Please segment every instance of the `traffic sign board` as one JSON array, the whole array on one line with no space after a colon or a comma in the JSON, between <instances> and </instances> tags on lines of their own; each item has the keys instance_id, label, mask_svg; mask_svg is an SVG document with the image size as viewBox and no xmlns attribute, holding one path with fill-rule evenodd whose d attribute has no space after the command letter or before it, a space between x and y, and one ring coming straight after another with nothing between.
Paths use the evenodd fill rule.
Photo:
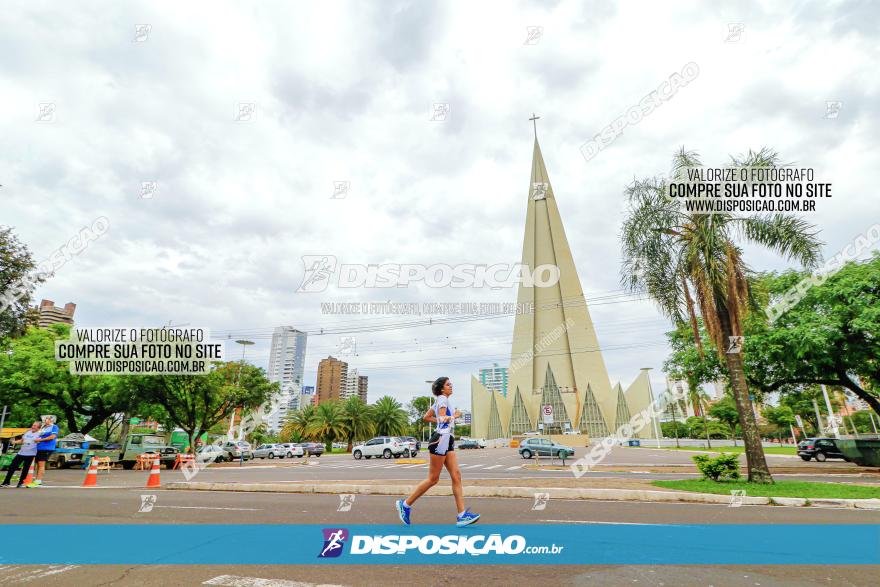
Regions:
<instances>
[{"instance_id":1,"label":"traffic sign board","mask_svg":"<svg viewBox=\"0 0 880 587\"><path fill-rule=\"evenodd\" d=\"M542 407L543 422L546 424L550 424L553 423L553 409L551 404L544 404Z\"/></svg>"}]
</instances>

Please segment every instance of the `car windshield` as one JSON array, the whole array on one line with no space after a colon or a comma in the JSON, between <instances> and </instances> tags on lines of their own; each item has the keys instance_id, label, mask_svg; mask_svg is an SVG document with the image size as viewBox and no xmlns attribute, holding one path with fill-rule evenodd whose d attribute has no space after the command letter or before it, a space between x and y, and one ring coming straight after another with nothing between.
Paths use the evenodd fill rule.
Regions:
<instances>
[{"instance_id":1,"label":"car windshield","mask_svg":"<svg viewBox=\"0 0 880 587\"><path fill-rule=\"evenodd\" d=\"M142 439L143 444L152 445L160 445L160 446L164 444L164 439L159 436L147 435L149 436L143 436Z\"/></svg>"}]
</instances>

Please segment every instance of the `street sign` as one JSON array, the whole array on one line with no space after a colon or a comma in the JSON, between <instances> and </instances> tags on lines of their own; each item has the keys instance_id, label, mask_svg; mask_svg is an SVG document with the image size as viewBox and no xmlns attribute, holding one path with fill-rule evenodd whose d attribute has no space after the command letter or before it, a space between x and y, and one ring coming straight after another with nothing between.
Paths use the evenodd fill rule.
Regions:
<instances>
[{"instance_id":1,"label":"street sign","mask_svg":"<svg viewBox=\"0 0 880 587\"><path fill-rule=\"evenodd\" d=\"M795 417L797 425L801 428L803 428L803 423L802 419L800 415L796 414Z\"/></svg>"},{"instance_id":2,"label":"street sign","mask_svg":"<svg viewBox=\"0 0 880 587\"><path fill-rule=\"evenodd\" d=\"M546 424L553 424L553 409L551 404L546 404L542 406L542 410L543 422Z\"/></svg>"}]
</instances>

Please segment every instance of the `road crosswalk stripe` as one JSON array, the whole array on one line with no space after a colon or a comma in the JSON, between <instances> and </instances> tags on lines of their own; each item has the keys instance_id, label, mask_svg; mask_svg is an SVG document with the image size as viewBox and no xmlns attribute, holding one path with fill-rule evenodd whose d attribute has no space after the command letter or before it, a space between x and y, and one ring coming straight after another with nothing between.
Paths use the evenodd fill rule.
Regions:
<instances>
[{"instance_id":1,"label":"road crosswalk stripe","mask_svg":"<svg viewBox=\"0 0 880 587\"><path fill-rule=\"evenodd\" d=\"M518 469L522 468L523 465L517 465L515 466L509 467L505 470L509 471Z\"/></svg>"},{"instance_id":2,"label":"road crosswalk stripe","mask_svg":"<svg viewBox=\"0 0 880 587\"><path fill-rule=\"evenodd\" d=\"M485 470L489 470L501 467L504 465L494 465L492 466L484 467Z\"/></svg>"}]
</instances>

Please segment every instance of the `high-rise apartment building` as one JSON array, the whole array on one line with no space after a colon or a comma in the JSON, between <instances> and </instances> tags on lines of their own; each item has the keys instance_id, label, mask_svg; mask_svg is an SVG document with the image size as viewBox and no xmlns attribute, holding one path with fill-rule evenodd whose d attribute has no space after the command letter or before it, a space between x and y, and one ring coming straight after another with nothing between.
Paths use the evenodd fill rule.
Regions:
<instances>
[{"instance_id":1,"label":"high-rise apartment building","mask_svg":"<svg viewBox=\"0 0 880 587\"><path fill-rule=\"evenodd\" d=\"M368 377L363 375L358 375L358 395L363 402L367 404L368 381Z\"/></svg>"},{"instance_id":2,"label":"high-rise apartment building","mask_svg":"<svg viewBox=\"0 0 880 587\"><path fill-rule=\"evenodd\" d=\"M301 392L303 382L304 364L307 340L307 334L290 326L278 326L273 333L267 376L270 381L279 383L280 390L263 409L265 423L270 431L278 431L283 427L285 419L292 402L298 404L298 397Z\"/></svg>"},{"instance_id":3,"label":"high-rise apartment building","mask_svg":"<svg viewBox=\"0 0 880 587\"><path fill-rule=\"evenodd\" d=\"M62 308L56 307L53 300L42 299L38 309L39 315L38 322L38 326L42 328L48 327L49 325L58 323L73 324L73 318L76 307L75 303L69 302Z\"/></svg>"},{"instance_id":4,"label":"high-rise apartment building","mask_svg":"<svg viewBox=\"0 0 880 587\"><path fill-rule=\"evenodd\" d=\"M496 391L506 397L508 388L508 367L499 367L498 363L494 363L492 368L484 368L479 370L479 377L480 381L486 389Z\"/></svg>"},{"instance_id":5,"label":"high-rise apartment building","mask_svg":"<svg viewBox=\"0 0 880 587\"><path fill-rule=\"evenodd\" d=\"M326 401L342 399L348 388L348 363L330 356L320 361L318 367L316 391L316 404Z\"/></svg>"}]
</instances>

